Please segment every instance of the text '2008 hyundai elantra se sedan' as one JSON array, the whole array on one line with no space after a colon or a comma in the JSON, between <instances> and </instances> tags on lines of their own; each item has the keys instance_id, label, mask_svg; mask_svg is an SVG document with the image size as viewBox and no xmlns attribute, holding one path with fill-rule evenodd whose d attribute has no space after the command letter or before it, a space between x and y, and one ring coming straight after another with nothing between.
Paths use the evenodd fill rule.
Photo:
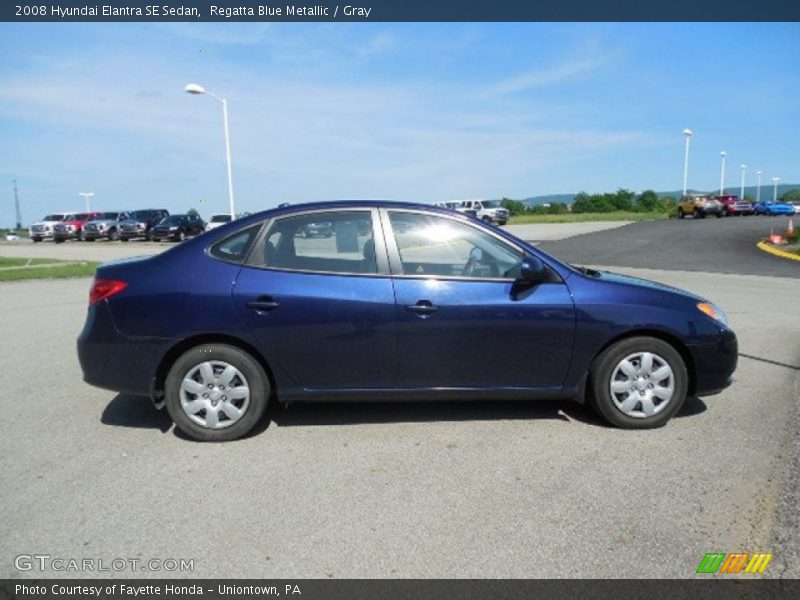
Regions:
<instances>
[{"instance_id":1,"label":"text '2008 hyundai elantra se sedan'","mask_svg":"<svg viewBox=\"0 0 800 600\"><path fill-rule=\"evenodd\" d=\"M492 399L574 399L588 402L609 422L623 428L649 428L663 425L680 409L687 395L712 395L729 386L737 360L737 340L720 308L693 294L648 281L567 265L503 230L451 211L418 204L358 201L297 205L274 209L231 222L159 255L101 264L92 285L87 319L77 345L85 381L98 387L148 397L167 410L179 429L199 440L232 440L245 434L263 417L269 401ZM328 223L331 236L304 236L311 224Z\"/></svg>"}]
</instances>

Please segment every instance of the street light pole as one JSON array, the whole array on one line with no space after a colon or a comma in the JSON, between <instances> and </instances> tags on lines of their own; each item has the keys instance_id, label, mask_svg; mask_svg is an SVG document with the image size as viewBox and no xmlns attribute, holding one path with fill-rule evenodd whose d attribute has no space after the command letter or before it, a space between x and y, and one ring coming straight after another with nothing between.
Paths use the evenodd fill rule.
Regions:
<instances>
[{"instance_id":1,"label":"street light pole","mask_svg":"<svg viewBox=\"0 0 800 600\"><path fill-rule=\"evenodd\" d=\"M21 220L22 222L18 196L17 182L15 178L13 181L14 189L15 208L16 224L16 229L21 229L22 227Z\"/></svg>"},{"instance_id":2,"label":"street light pole","mask_svg":"<svg viewBox=\"0 0 800 600\"><path fill-rule=\"evenodd\" d=\"M684 163L683 186L683 198L685 198L687 194L688 172L688 163L690 140L693 134L691 129L686 128L682 131L685 137L685 150Z\"/></svg>"},{"instance_id":3,"label":"street light pole","mask_svg":"<svg viewBox=\"0 0 800 600\"><path fill-rule=\"evenodd\" d=\"M90 212L90 207L89 198L93 197L95 193L91 192L81 192L77 195L84 197L86 208L86 213Z\"/></svg>"},{"instance_id":4,"label":"street light pole","mask_svg":"<svg viewBox=\"0 0 800 600\"><path fill-rule=\"evenodd\" d=\"M190 94L198 95L203 94L210 96L221 103L223 111L223 117L226 152L227 173L229 204L229 208L231 219L235 219L235 211L234 196L232 180L232 166L228 118L227 103L226 99L217 96L198 84L192 83L185 86L185 91Z\"/></svg>"},{"instance_id":5,"label":"street light pole","mask_svg":"<svg viewBox=\"0 0 800 600\"><path fill-rule=\"evenodd\" d=\"M777 192L778 182L780 181L780 177L773 177L772 180L774 184L773 195L773 202L777 202Z\"/></svg>"},{"instance_id":6,"label":"street light pole","mask_svg":"<svg viewBox=\"0 0 800 600\"><path fill-rule=\"evenodd\" d=\"M740 200L744 199L745 178L746 168L747 170L747 165L743 164L740 165L741 173L741 181L740 196Z\"/></svg>"},{"instance_id":7,"label":"street light pole","mask_svg":"<svg viewBox=\"0 0 800 600\"><path fill-rule=\"evenodd\" d=\"M759 170L756 172L757 178L757 194L756 203L760 203L760 196L761 180L763 172Z\"/></svg>"},{"instance_id":8,"label":"street light pole","mask_svg":"<svg viewBox=\"0 0 800 600\"><path fill-rule=\"evenodd\" d=\"M720 187L720 193L719 191L720 196L724 194L725 167L726 159L726 152L722 150L720 154L721 158L721 164Z\"/></svg>"}]
</instances>

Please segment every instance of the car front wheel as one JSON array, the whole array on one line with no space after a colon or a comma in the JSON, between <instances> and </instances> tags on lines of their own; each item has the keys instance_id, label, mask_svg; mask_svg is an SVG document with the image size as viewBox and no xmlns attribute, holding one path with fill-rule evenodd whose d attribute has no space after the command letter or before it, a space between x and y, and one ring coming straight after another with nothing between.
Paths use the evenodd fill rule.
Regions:
<instances>
[{"instance_id":1,"label":"car front wheel","mask_svg":"<svg viewBox=\"0 0 800 600\"><path fill-rule=\"evenodd\" d=\"M251 355L236 347L224 344L203 344L186 352L174 363L167 376L165 388L166 408L178 428L191 438L201 441L225 441L237 439L250 431L263 416L267 406L270 390L269 380L261 366Z\"/></svg>"},{"instance_id":2,"label":"car front wheel","mask_svg":"<svg viewBox=\"0 0 800 600\"><path fill-rule=\"evenodd\" d=\"M650 337L634 337L619 341L608 348L596 358L591 368L589 393L594 408L611 424L628 429L643 429L660 427L679 411L685 400L688 388L688 372L682 357L673 346L662 340Z\"/></svg>"}]
</instances>

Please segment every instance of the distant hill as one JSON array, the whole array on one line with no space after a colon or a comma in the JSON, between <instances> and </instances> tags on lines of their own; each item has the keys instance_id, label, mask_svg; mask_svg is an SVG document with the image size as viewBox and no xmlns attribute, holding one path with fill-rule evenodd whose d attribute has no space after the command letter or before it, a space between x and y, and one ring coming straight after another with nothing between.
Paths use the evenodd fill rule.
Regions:
<instances>
[{"instance_id":1,"label":"distant hill","mask_svg":"<svg viewBox=\"0 0 800 600\"><path fill-rule=\"evenodd\" d=\"M519 200L526 205L536 205L550 203L562 203L571 204L577 192L573 193L567 193L536 196L529 197ZM773 192L773 186L771 182L763 182L761 188L761 199L771 199ZM778 199L783 194L793 189L800 189L800 184L778 184ZM656 192L660 197L669 196L679 198L682 194L682 190ZM755 199L757 191L756 185L745 186L745 195L748 195ZM708 189L702 190L698 190L689 188L689 193L706 193L717 194L719 190ZM726 186L726 193L739 195L740 187L738 186ZM643 191L637 189L637 193ZM612 193L617 190L611 190Z\"/></svg>"}]
</instances>

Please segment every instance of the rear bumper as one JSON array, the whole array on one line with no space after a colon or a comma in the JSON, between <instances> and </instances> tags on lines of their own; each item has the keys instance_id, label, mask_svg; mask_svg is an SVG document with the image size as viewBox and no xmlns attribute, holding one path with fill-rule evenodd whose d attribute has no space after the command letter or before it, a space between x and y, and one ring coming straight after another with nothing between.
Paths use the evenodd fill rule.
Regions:
<instances>
[{"instance_id":1,"label":"rear bumper","mask_svg":"<svg viewBox=\"0 0 800 600\"><path fill-rule=\"evenodd\" d=\"M733 381L733 374L736 368L738 360L738 343L735 333L729 330L723 330L717 340L711 343L692 345L688 346L695 366L695 375L692 393L699 396L707 396L719 393L731 385Z\"/></svg>"},{"instance_id":2,"label":"rear bumper","mask_svg":"<svg viewBox=\"0 0 800 600\"><path fill-rule=\"evenodd\" d=\"M85 382L97 387L137 395L150 396L153 383L158 365L173 341L169 339L161 338L131 337L120 334L114 325L106 300L89 308L85 325L77 341L78 356Z\"/></svg>"}]
</instances>

